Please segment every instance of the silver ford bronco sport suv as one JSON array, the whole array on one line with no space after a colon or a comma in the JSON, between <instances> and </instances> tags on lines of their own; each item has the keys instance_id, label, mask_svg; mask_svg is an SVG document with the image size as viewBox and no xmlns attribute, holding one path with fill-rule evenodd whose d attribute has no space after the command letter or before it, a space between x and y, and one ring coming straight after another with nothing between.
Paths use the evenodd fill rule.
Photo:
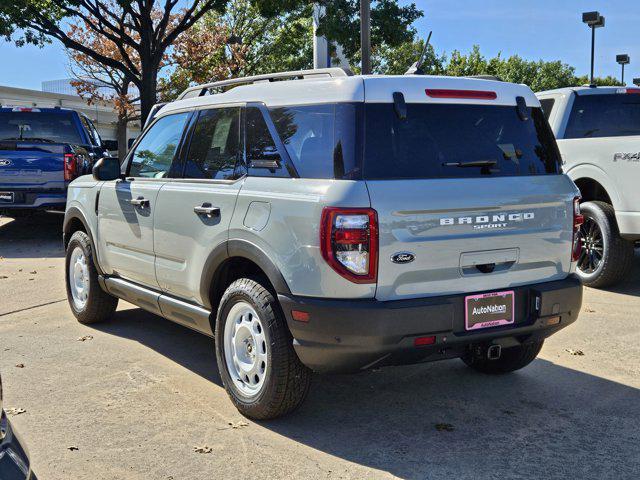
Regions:
<instances>
[{"instance_id":1,"label":"silver ford bronco sport suv","mask_svg":"<svg viewBox=\"0 0 640 480\"><path fill-rule=\"evenodd\" d=\"M574 273L580 245L575 236L581 221L577 187L560 170L558 148L534 94L525 86L480 79L419 76L353 76L338 68L284 73L219 82L187 89L178 100L161 108L121 165L111 157L98 161L91 176L78 177L70 186L64 225L67 289L70 308L82 324L109 319L119 298L214 338L219 372L231 400L245 416L262 420L286 414L301 404L309 388L311 372L348 372L383 366L456 358L482 373L506 373L533 362L546 338L576 320L581 306L582 287Z\"/></svg>"}]
</instances>

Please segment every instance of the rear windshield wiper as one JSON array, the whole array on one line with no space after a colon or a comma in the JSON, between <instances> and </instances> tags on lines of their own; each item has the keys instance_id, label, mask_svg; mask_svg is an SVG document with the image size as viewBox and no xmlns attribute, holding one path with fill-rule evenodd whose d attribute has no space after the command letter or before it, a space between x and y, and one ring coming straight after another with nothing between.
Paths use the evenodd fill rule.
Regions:
<instances>
[{"instance_id":1,"label":"rear windshield wiper","mask_svg":"<svg viewBox=\"0 0 640 480\"><path fill-rule=\"evenodd\" d=\"M443 166L456 167L466 168L467 167L492 167L497 165L497 160L479 160L478 161L458 162L446 162L442 164Z\"/></svg>"}]
</instances>

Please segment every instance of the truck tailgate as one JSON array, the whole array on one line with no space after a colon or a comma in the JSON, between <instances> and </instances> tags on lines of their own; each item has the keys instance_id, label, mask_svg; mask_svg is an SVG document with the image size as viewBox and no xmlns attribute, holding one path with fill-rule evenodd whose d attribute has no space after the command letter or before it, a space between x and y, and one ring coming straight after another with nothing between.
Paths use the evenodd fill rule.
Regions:
<instances>
[{"instance_id":1,"label":"truck tailgate","mask_svg":"<svg viewBox=\"0 0 640 480\"><path fill-rule=\"evenodd\" d=\"M1 142L0 147L0 190L29 188L42 189L64 188L64 153L67 146L63 144L52 144L36 142Z\"/></svg>"}]
</instances>

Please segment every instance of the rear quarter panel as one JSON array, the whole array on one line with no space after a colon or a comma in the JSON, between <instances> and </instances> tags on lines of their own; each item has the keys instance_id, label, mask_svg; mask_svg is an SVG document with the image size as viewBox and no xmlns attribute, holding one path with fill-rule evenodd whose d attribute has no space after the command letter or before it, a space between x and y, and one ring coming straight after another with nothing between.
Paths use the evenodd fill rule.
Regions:
<instances>
[{"instance_id":1,"label":"rear quarter panel","mask_svg":"<svg viewBox=\"0 0 640 480\"><path fill-rule=\"evenodd\" d=\"M245 240L252 243L266 253L282 274L292 294L303 296L315 296L327 298L372 298L375 293L375 284L355 284L338 275L325 261L320 251L320 223L323 206L370 207L370 202L365 183L361 181L304 179L248 177L242 187L230 227L229 238Z\"/></svg>"}]
</instances>

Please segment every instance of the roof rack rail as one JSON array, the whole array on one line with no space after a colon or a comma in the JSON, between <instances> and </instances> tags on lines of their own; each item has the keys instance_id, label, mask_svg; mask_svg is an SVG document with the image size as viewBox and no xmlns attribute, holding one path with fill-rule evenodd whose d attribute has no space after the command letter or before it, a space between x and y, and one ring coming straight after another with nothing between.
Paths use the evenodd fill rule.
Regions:
<instances>
[{"instance_id":1,"label":"roof rack rail","mask_svg":"<svg viewBox=\"0 0 640 480\"><path fill-rule=\"evenodd\" d=\"M325 68L272 73L225 80L190 87L183 91L177 99L178 100L206 95L208 91L219 88L259 82L271 82L275 80L290 79L302 79L320 77L345 77L354 75L351 71L338 67L333 67L329 68Z\"/></svg>"}]
</instances>

